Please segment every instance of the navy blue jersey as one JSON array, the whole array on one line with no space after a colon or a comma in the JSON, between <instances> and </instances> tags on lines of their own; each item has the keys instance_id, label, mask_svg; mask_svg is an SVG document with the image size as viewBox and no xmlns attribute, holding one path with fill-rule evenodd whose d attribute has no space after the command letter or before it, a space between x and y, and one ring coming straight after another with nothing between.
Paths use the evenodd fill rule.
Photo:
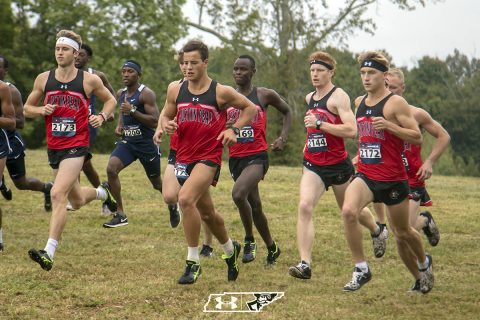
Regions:
<instances>
[{"instance_id":1,"label":"navy blue jersey","mask_svg":"<svg viewBox=\"0 0 480 320\"><path fill-rule=\"evenodd\" d=\"M143 153L158 153L158 147L153 143L154 128L150 128L141 123L140 121L136 120L134 116L130 114L122 114L123 128L123 141L128 144L136 150ZM145 85L141 84L132 96L126 98L127 92L127 88L124 88L120 94L119 103L127 101L136 108L136 112L146 114L144 105L140 100L141 93L146 87Z\"/></svg>"}]
</instances>

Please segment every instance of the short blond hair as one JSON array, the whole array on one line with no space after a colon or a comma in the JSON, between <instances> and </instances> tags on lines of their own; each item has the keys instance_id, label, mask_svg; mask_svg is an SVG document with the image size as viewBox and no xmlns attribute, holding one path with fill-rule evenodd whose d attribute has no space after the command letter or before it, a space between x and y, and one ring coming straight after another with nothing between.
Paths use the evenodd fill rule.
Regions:
<instances>
[{"instance_id":1,"label":"short blond hair","mask_svg":"<svg viewBox=\"0 0 480 320\"><path fill-rule=\"evenodd\" d=\"M372 60L377 62L383 65L388 68L390 67L390 63L389 61L384 54L378 51L368 51L363 53L358 56L357 61L361 64L366 60Z\"/></svg>"},{"instance_id":2,"label":"short blond hair","mask_svg":"<svg viewBox=\"0 0 480 320\"><path fill-rule=\"evenodd\" d=\"M61 37L65 37L73 40L79 44L79 46L80 48L82 44L82 40L81 36L70 30L61 30L56 34L57 40Z\"/></svg>"},{"instance_id":3,"label":"short blond hair","mask_svg":"<svg viewBox=\"0 0 480 320\"><path fill-rule=\"evenodd\" d=\"M394 76L400 79L403 84L405 81L404 74L402 70L398 68L390 68L387 72L387 76Z\"/></svg>"}]
</instances>

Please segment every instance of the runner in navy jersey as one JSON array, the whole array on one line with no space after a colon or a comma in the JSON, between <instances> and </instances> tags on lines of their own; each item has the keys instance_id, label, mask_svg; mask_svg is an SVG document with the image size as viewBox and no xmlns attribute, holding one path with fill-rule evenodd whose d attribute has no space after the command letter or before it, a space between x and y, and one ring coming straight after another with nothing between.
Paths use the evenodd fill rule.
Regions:
<instances>
[{"instance_id":1,"label":"runner in navy jersey","mask_svg":"<svg viewBox=\"0 0 480 320\"><path fill-rule=\"evenodd\" d=\"M55 48L55 57L58 65L56 69L44 72L37 76L33 89L24 105L24 113L27 118L44 117L45 119L49 163L53 170L55 181L51 191L53 211L50 221L49 236L45 250L32 249L28 252L32 260L36 262L45 270L49 271L53 265L53 257L61 235L66 223L67 216L66 211L67 199L76 210L91 201L97 199L101 200L108 204L111 211L116 211L116 204L107 186L102 184L97 188L81 187L78 178L85 159L91 156L88 149L89 143L88 123L95 127L100 127L114 110L116 102L114 97L107 90L98 76L76 69L74 63L81 44L81 37L72 31L62 29L57 35L57 40ZM97 115L89 115L89 99L93 93L104 104L103 111ZM42 97L44 97L43 104L39 106Z\"/></svg>"},{"instance_id":2,"label":"runner in navy jersey","mask_svg":"<svg viewBox=\"0 0 480 320\"><path fill-rule=\"evenodd\" d=\"M336 69L336 62L332 56L324 52L318 51L311 54L309 58L311 81L316 90L306 95L307 110L304 120L307 133L303 156L303 172L300 184L300 199L298 208L297 231L297 243L301 262L289 268L289 274L294 277L302 279L311 279L311 272L312 252L314 240L313 214L316 205L324 193L331 185L339 208L343 205L345 191L353 175L354 170L345 148L345 139L355 137L356 127L353 113L350 106L350 98L344 90L335 86L332 82ZM374 251L377 257L383 256L385 249L386 234L375 222L374 217L368 209L363 209L360 216L362 224L368 228L373 237Z\"/></svg>"},{"instance_id":3,"label":"runner in navy jersey","mask_svg":"<svg viewBox=\"0 0 480 320\"><path fill-rule=\"evenodd\" d=\"M418 231L423 230L429 242L432 246L436 246L440 238L440 234L437 226L430 212L426 211L419 214L420 206L431 207L432 203L426 189L425 180L430 178L433 171L432 167L449 145L450 137L447 131L436 121L432 118L428 112L420 108L410 106L413 116L421 129L426 131L435 138L435 143L429 155L424 162L421 158L421 145L416 145L408 143L404 143L404 149L403 158L408 177L408 182L410 190L409 199L410 224ZM387 85L389 90L395 94L402 96L405 90L404 73L399 69L393 68L388 71L387 78ZM376 213L381 218L384 214L384 205L380 203L374 205Z\"/></svg>"},{"instance_id":4,"label":"runner in navy jersey","mask_svg":"<svg viewBox=\"0 0 480 320\"><path fill-rule=\"evenodd\" d=\"M154 129L158 121L159 113L158 107L156 103L156 95L151 89L140 83L140 78L142 74L141 65L137 62L133 60L126 60L122 67L122 76L125 87L117 92L117 97L120 104L120 109L121 115L118 120L118 124L114 132L122 138L116 142L116 147L112 152L107 167L108 182L111 188L111 191L117 203L118 211L114 213L113 218L102 225L107 228L113 228L129 224L124 210L121 194L121 186L118 174L125 168L138 159L144 168L146 174L154 189L162 193L162 183L160 175L160 152L159 147L153 142Z\"/></svg>"},{"instance_id":5,"label":"runner in navy jersey","mask_svg":"<svg viewBox=\"0 0 480 320\"><path fill-rule=\"evenodd\" d=\"M8 154L11 150L8 139L6 134L6 130L15 130L15 113L10 92L9 86L4 82L0 80L0 173L2 176L6 163ZM4 250L3 238L2 219L2 211L0 208L0 253ZM0 185L3 183L0 181Z\"/></svg>"},{"instance_id":6,"label":"runner in navy jersey","mask_svg":"<svg viewBox=\"0 0 480 320\"><path fill-rule=\"evenodd\" d=\"M384 202L389 208L388 219L396 240L399 253L402 260L417 281L421 292L428 293L433 287L434 281L431 256L426 256L419 233L409 226L407 175L403 163L401 153L403 149L404 141L414 144L421 143L422 137L408 104L402 97L392 94L385 86L385 78L389 67L389 63L382 53L371 51L359 56L361 79L367 95L356 98L355 103L357 110L356 115L359 141L358 162L357 167L358 173L345 192L345 199L342 209L346 237L355 263L355 267L351 281L344 286L344 291L354 291L359 289L371 279L371 272L362 251L362 236L358 227L358 217L360 210L371 202Z\"/></svg>"},{"instance_id":7,"label":"runner in navy jersey","mask_svg":"<svg viewBox=\"0 0 480 320\"><path fill-rule=\"evenodd\" d=\"M10 176L17 189L22 190L29 190L42 192L44 195L44 207L46 211L51 211L51 204L50 191L53 184L50 182L45 183L35 178L30 177L26 177L25 158L25 144L21 135L17 130L10 131L6 129L6 132L11 150L7 158L6 166ZM22 129L24 125L23 104L21 95L18 89L11 83L7 83L9 87L15 112L16 124L16 129ZM0 56L0 80L3 81L8 71L8 60L4 57ZM10 200L12 199L12 192L5 183L5 179L0 186L0 190L5 199Z\"/></svg>"},{"instance_id":8,"label":"runner in navy jersey","mask_svg":"<svg viewBox=\"0 0 480 320\"><path fill-rule=\"evenodd\" d=\"M229 148L229 167L231 175L235 182L232 192L232 197L239 211L245 231L245 238L242 262L247 263L253 261L256 256L257 245L253 235L252 220L266 245L268 250L266 261L267 265L273 265L280 254L280 248L271 237L267 218L263 211L258 187L258 183L263 179L268 169L269 164L267 151L268 147L266 140L267 106L271 105L283 114L283 125L281 135L270 145L274 151L282 151L287 140L291 122L291 110L287 103L273 90L262 87L253 87L252 79L256 71L255 60L250 55L240 55L233 65L233 76L237 86L237 91L245 96L256 105L257 113L252 122L242 128L237 136L237 143ZM235 123L241 111L230 106L227 110L227 123Z\"/></svg>"},{"instance_id":9,"label":"runner in navy jersey","mask_svg":"<svg viewBox=\"0 0 480 320\"><path fill-rule=\"evenodd\" d=\"M112 95L115 95L114 89L109 82L105 74L99 70L89 67L89 64L93 56L93 51L89 45L82 43L79 53L75 60L75 67L81 70L83 70L96 75L101 79L103 84L108 90ZM88 159L84 164L82 170L93 187L98 187L101 183L101 181L98 173L93 166L91 159ZM90 144L91 146L96 139L98 134L98 129L89 124ZM96 114L96 98L93 94L90 98L90 104L89 106L90 114ZM107 121L113 121L113 112L112 114Z\"/></svg>"},{"instance_id":10,"label":"runner in navy jersey","mask_svg":"<svg viewBox=\"0 0 480 320\"><path fill-rule=\"evenodd\" d=\"M201 272L198 246L201 220L205 221L213 234L221 244L225 253L223 257L228 265L228 281L235 281L238 275L238 267L237 258L240 251L240 244L231 240L227 233L222 216L215 212L208 185L215 184L219 175L223 145L230 146L236 142L236 134L244 126L252 120L256 112L254 104L230 87L224 86L211 79L207 74L208 56L208 47L200 41L192 40L183 47L184 61L187 67L186 81L181 84L170 87L167 93L167 99L161 128L170 135L177 131L178 135L178 146L175 170L177 178L182 187L179 193L179 203L183 213L183 225L188 247L188 253L185 271L179 280L179 284L190 284L196 281ZM231 128L225 129L226 123L226 106L235 106L243 112ZM160 136L155 136L158 141Z\"/></svg>"}]
</instances>

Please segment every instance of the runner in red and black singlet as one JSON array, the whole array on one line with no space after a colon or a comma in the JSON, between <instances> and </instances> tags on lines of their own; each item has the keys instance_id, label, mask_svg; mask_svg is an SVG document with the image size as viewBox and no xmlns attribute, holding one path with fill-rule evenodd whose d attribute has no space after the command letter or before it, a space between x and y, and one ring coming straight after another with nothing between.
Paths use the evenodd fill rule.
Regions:
<instances>
[{"instance_id":1,"label":"runner in red and black singlet","mask_svg":"<svg viewBox=\"0 0 480 320\"><path fill-rule=\"evenodd\" d=\"M75 60L75 68L86 71L91 74L95 74L101 79L103 84L109 91L113 95L115 95L115 92L104 73L96 69L89 67L89 63L93 56L93 49L88 45L83 42L80 48L79 53ZM93 166L91 159L87 159L84 164L82 170L89 181L93 187L98 187L101 183L101 181L98 173ZM90 147L93 144L97 137L98 133L98 128L95 128L89 124ZM90 114L96 114L96 105L97 103L96 98L93 94L90 98L90 102L89 107ZM102 214L110 214L109 210L102 210ZM107 121L113 121L113 115L112 115Z\"/></svg>"},{"instance_id":2,"label":"runner in red and black singlet","mask_svg":"<svg viewBox=\"0 0 480 320\"><path fill-rule=\"evenodd\" d=\"M95 128L102 125L114 110L116 102L114 97L107 90L98 76L86 72L75 68L74 62L81 45L81 37L70 30L62 30L57 35L57 40L55 48L55 56L58 66L55 70L44 72L35 79L34 87L25 104L24 111L26 117L44 117L46 126L49 165L54 169L55 182L51 190L53 211L49 229L49 238L44 250L32 249L28 252L31 258L45 270L49 271L53 265L53 257L66 222L66 212L67 198L75 210L95 199L103 200L112 212L116 210L116 203L110 193L108 185L102 184L97 189L81 187L78 181L78 177L86 158L91 156L88 149L89 143L88 122ZM98 98L104 103L103 111L97 115L89 115L89 99L93 93ZM39 106L42 96L44 97L44 106Z\"/></svg>"},{"instance_id":3,"label":"runner in red and black singlet","mask_svg":"<svg viewBox=\"0 0 480 320\"><path fill-rule=\"evenodd\" d=\"M435 138L435 143L430 153L424 163L421 158L421 145L417 145L405 142L404 146L403 159L408 176L409 194L410 202L409 200L410 223L417 231L423 230L430 244L435 247L438 243L440 238L440 233L436 223L432 215L429 211L420 212L420 206L431 206L432 202L426 189L425 180L431 177L433 169L433 165L446 149L449 143L450 139L448 132L423 109L412 106L410 106L413 115L419 127ZM398 95L402 96L405 90L404 74L400 69L394 68L387 73L387 85L389 90ZM381 220L384 215L384 207L380 205L375 205L375 210Z\"/></svg>"},{"instance_id":4,"label":"runner in red and black singlet","mask_svg":"<svg viewBox=\"0 0 480 320\"><path fill-rule=\"evenodd\" d=\"M344 193L354 172L353 166L345 149L344 138L354 138L356 131L354 116L350 106L350 99L345 91L334 86L332 82L336 68L336 61L327 53L319 51L310 55L310 74L312 84L316 90L306 95L307 108L304 122L306 129L306 140L304 149L303 172L300 184L300 199L298 208L297 231L297 243L301 262L289 268L289 274L294 277L302 279L310 279L311 275L312 252L314 240L313 214L315 206L328 188L332 186L339 208L343 205ZM370 211L366 208L361 211L363 225L368 228L373 238L375 256L382 257L385 251L386 230L381 228L377 225Z\"/></svg>"},{"instance_id":5,"label":"runner in red and black singlet","mask_svg":"<svg viewBox=\"0 0 480 320\"><path fill-rule=\"evenodd\" d=\"M168 156L168 160L162 181L162 194L164 201L167 205L169 211L171 227L176 227L180 221L180 214L178 206L178 194L180 190L180 185L175 174L176 155L178 147L178 135L176 130L170 137L170 148ZM206 224L202 220L202 225L204 232L204 238L202 248L199 254L204 257L211 257L213 254L213 237ZM187 70L184 62L183 61L183 51L180 50L177 55L178 64L183 77L179 80L171 82L168 87L174 86L182 83L185 79ZM163 131L161 128L161 118L165 109L163 108L158 121L157 130L160 135ZM159 140L154 142L160 145L161 141Z\"/></svg>"},{"instance_id":6,"label":"runner in red and black singlet","mask_svg":"<svg viewBox=\"0 0 480 320\"><path fill-rule=\"evenodd\" d=\"M7 159L7 157L11 149L9 146L9 142L7 137L6 130L11 130L11 131L15 129L15 114L9 87L6 83L0 80L0 176L3 176L3 174ZM4 250L3 238L2 219L2 211L0 208L0 253ZM0 185L4 182L0 181Z\"/></svg>"},{"instance_id":7,"label":"runner in red and black singlet","mask_svg":"<svg viewBox=\"0 0 480 320\"><path fill-rule=\"evenodd\" d=\"M13 182L18 190L30 190L44 193L44 207L47 212L52 210L50 192L53 183L49 182L45 183L35 178L26 176L25 159L25 144L19 130L24 127L25 118L23 112L23 103L21 94L17 88L12 84L7 82L12 98L12 102L15 112L15 117L16 123L15 130L5 130L7 136L11 151L7 157L6 167ZM0 80L3 81L8 71L8 60L4 57L0 55ZM8 200L12 200L13 194L6 184L3 178L0 184L0 190L4 198Z\"/></svg>"},{"instance_id":8,"label":"runner in red and black singlet","mask_svg":"<svg viewBox=\"0 0 480 320\"><path fill-rule=\"evenodd\" d=\"M416 144L421 143L422 137L408 104L402 97L393 94L385 87L386 75L390 63L380 52L370 51L359 56L361 80L367 94L354 100L357 110L356 116L359 141L358 162L357 166L358 172L346 190L342 213L347 241L355 264L352 280L344 286L344 291L354 291L359 289L371 279L371 273L362 250L362 235L358 227L360 210L371 202L384 202L388 207L389 220L395 236L400 257L414 277L416 282L414 287L425 293L429 292L433 287L434 281L431 256L426 256L419 233L410 226L408 220L408 190L407 177L401 155L403 148L403 141Z\"/></svg>"},{"instance_id":9,"label":"runner in red and black singlet","mask_svg":"<svg viewBox=\"0 0 480 320\"><path fill-rule=\"evenodd\" d=\"M200 41L191 40L182 49L187 70L186 82L168 87L167 99L161 125L155 133L154 140L159 142L163 129L170 135L177 131L178 135L178 146L175 172L178 180L183 185L179 193L179 203L183 213L183 225L188 247L188 252L185 271L179 280L179 284L190 284L196 281L201 272L198 247L201 219L207 223L212 233L218 240L222 246L225 253L223 257L226 261L228 268L228 281L236 280L238 273L237 257L240 250L240 245L229 238L221 215L215 212L213 204L209 191L209 185L214 183L219 174L223 144L229 146L236 142L236 134L241 128L252 120L256 112L255 107L251 102L232 88L218 84L207 75L208 56L208 47ZM226 107L231 105L242 110L242 114L236 123L230 128L225 130L226 118Z\"/></svg>"},{"instance_id":10,"label":"runner in red and black singlet","mask_svg":"<svg viewBox=\"0 0 480 320\"><path fill-rule=\"evenodd\" d=\"M267 265L273 265L280 254L280 247L273 241L269 228L267 218L263 211L258 187L258 183L262 180L268 169L269 163L267 151L268 145L266 140L267 106L271 105L283 114L283 125L281 134L272 144L272 149L277 152L284 149L291 123L291 110L287 103L273 90L262 87L252 87L252 79L256 71L254 58L248 55L242 55L234 62L233 73L234 79L237 85L237 91L246 96L250 101L256 105L257 113L252 122L240 129L237 135L237 143L229 147L229 167L231 175L235 182L232 192L232 197L239 211L245 231L244 251L242 261L246 263L255 260L257 245L253 235L253 222L266 245L268 250L266 259ZM230 106L227 110L228 123L235 123L240 115L240 110Z\"/></svg>"}]
</instances>

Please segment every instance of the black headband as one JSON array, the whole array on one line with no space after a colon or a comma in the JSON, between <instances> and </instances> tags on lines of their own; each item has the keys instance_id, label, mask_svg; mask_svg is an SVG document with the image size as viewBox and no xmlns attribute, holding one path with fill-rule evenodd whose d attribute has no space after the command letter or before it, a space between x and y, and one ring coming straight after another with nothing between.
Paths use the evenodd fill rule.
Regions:
<instances>
[{"instance_id":1,"label":"black headband","mask_svg":"<svg viewBox=\"0 0 480 320\"><path fill-rule=\"evenodd\" d=\"M311 60L309 65L318 64L325 66L327 69L332 70L333 70L333 66L320 60Z\"/></svg>"},{"instance_id":2,"label":"black headband","mask_svg":"<svg viewBox=\"0 0 480 320\"><path fill-rule=\"evenodd\" d=\"M139 74L141 74L141 66L136 63L132 61L126 61L123 66L124 67L126 67L134 69Z\"/></svg>"},{"instance_id":3,"label":"black headband","mask_svg":"<svg viewBox=\"0 0 480 320\"><path fill-rule=\"evenodd\" d=\"M361 68L366 67L368 67L376 69L380 71L384 72L388 71L388 67L374 60L369 59L365 59L361 64Z\"/></svg>"}]
</instances>

